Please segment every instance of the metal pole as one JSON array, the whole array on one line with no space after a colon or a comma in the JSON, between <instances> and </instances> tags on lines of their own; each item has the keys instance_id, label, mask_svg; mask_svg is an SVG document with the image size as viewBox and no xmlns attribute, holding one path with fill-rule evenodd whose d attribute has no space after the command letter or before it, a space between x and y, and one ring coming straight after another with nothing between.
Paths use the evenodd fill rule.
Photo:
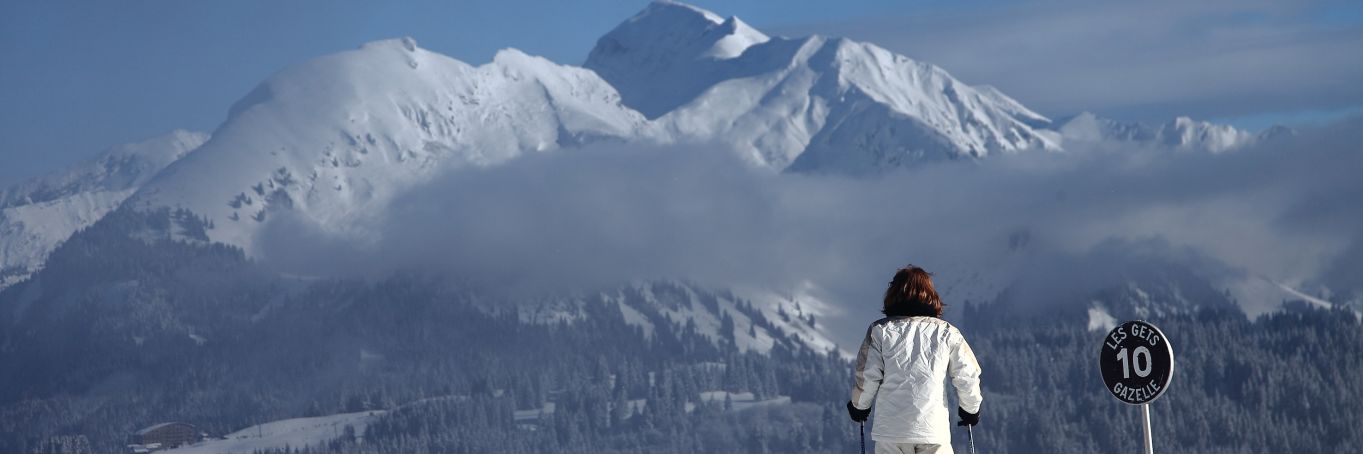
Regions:
<instances>
[{"instance_id":1,"label":"metal pole","mask_svg":"<svg viewBox=\"0 0 1363 454\"><path fill-rule=\"evenodd\" d=\"M973 426L967 424L968 436L968 445L970 454L975 454L975 446L973 438L973 429L972 431Z\"/></svg>"},{"instance_id":2,"label":"metal pole","mask_svg":"<svg viewBox=\"0 0 1363 454\"><path fill-rule=\"evenodd\" d=\"M1153 454L1153 447L1149 403L1141 404L1143 419L1143 427L1144 453L1149 454Z\"/></svg>"},{"instance_id":3,"label":"metal pole","mask_svg":"<svg viewBox=\"0 0 1363 454\"><path fill-rule=\"evenodd\" d=\"M865 454L866 450L865 449L865 440L864 425L864 421L860 423L861 439L861 454Z\"/></svg>"}]
</instances>

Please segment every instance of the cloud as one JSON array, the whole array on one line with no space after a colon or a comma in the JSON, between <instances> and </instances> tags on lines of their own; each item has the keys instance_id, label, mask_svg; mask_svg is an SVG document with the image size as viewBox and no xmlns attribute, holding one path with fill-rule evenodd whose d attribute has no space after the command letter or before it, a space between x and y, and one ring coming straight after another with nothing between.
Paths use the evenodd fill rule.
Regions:
<instances>
[{"instance_id":1,"label":"cloud","mask_svg":"<svg viewBox=\"0 0 1363 454\"><path fill-rule=\"evenodd\" d=\"M411 268L455 275L471 286L523 295L598 288L641 279L687 279L706 285L794 289L811 282L838 311L820 317L848 344L876 309L877 296L896 267L912 262L933 270L950 303L991 298L1015 278L1040 267L1054 267L1054 288L1067 291L1111 284L1125 273L1121 256L1143 264L1152 254L1194 270L1219 288L1231 289L1251 313L1271 309L1283 296L1253 294L1265 278L1294 285L1360 289L1356 271L1341 270L1355 262L1363 236L1363 183L1355 173L1363 167L1363 119L1333 128L1307 131L1298 137L1225 154L1103 148L938 164L862 178L828 175L774 174L749 167L728 151L700 145L654 148L618 145L532 155L493 168L460 170L401 197L371 230L383 233L380 239L327 239L299 225L276 224L267 234L265 260L289 271L376 274Z\"/></svg>"},{"instance_id":2,"label":"cloud","mask_svg":"<svg viewBox=\"0 0 1363 454\"><path fill-rule=\"evenodd\" d=\"M1336 2L1214 1L1096 2L1052 0L984 8L979 5L920 9L904 16L803 25L775 31L793 36L811 33L838 35L876 43L891 50L938 65L971 84L993 84L1030 107L1050 115L1066 115L1088 110L1126 119L1161 121L1183 114L1199 118L1223 118L1308 111L1339 111L1363 105L1363 52L1363 21L1358 21L1357 7Z\"/></svg>"}]
</instances>

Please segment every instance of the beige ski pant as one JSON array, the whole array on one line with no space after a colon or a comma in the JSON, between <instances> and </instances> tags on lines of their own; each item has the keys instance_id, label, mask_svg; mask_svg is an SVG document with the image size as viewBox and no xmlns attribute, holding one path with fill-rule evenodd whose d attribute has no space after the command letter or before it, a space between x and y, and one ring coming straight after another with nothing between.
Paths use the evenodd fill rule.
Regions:
<instances>
[{"instance_id":1,"label":"beige ski pant","mask_svg":"<svg viewBox=\"0 0 1363 454\"><path fill-rule=\"evenodd\" d=\"M949 445L925 444L913 444L909 443L903 444L884 442L875 442L874 454L952 454L954 449Z\"/></svg>"}]
</instances>

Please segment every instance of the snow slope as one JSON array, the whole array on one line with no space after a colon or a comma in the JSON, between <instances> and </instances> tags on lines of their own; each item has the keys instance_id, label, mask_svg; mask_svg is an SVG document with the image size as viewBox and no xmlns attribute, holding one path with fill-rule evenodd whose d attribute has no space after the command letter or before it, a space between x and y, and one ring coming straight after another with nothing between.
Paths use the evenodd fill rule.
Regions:
<instances>
[{"instance_id":1,"label":"snow slope","mask_svg":"<svg viewBox=\"0 0 1363 454\"><path fill-rule=\"evenodd\" d=\"M725 19L705 10L673 2L657 1L601 38L584 64L620 90L623 101L656 121L673 140L718 143L733 147L754 163L777 170L820 171L859 173L931 160L979 157L1028 149L1058 149L1052 135L1034 129L1050 121L990 87L973 87L957 80L939 67L913 60L871 44L816 36L794 39L769 37L733 17Z\"/></svg>"},{"instance_id":2,"label":"snow slope","mask_svg":"<svg viewBox=\"0 0 1363 454\"><path fill-rule=\"evenodd\" d=\"M287 212L332 234L364 240L371 232L363 231L364 220L383 215L385 204L402 191L452 168L493 165L526 153L542 152L602 140L646 138L646 122L642 115L621 105L616 91L589 70L559 65L512 50L502 50L491 63L476 67L417 47L413 40L406 38L369 43L356 50L321 57L286 69L268 79L232 108L228 119L201 149L156 177L135 198L151 206L184 207L213 221L216 227L209 232L211 240L242 246L250 256L258 254L253 241L255 234L279 215Z\"/></svg>"},{"instance_id":3,"label":"snow slope","mask_svg":"<svg viewBox=\"0 0 1363 454\"><path fill-rule=\"evenodd\" d=\"M368 425L386 412L382 410L280 420L249 427L227 435L220 439L209 440L192 445L158 452L181 454L248 454L259 450L282 449L286 447L300 449L306 446L315 446L340 437L345 431L346 426L352 427L358 437L362 437Z\"/></svg>"},{"instance_id":4,"label":"snow slope","mask_svg":"<svg viewBox=\"0 0 1363 454\"><path fill-rule=\"evenodd\" d=\"M40 268L50 252L75 232L92 224L123 203L130 195L164 168L197 148L208 139L208 134L178 130L168 134L138 142L113 147L90 160L61 171L23 182L0 192L0 289L22 280Z\"/></svg>"}]
</instances>

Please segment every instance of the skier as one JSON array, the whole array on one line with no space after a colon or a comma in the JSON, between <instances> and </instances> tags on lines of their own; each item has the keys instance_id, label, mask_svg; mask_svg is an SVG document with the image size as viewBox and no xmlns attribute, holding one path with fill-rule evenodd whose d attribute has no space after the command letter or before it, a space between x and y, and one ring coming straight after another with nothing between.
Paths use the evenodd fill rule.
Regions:
<instances>
[{"instance_id":1,"label":"skier","mask_svg":"<svg viewBox=\"0 0 1363 454\"><path fill-rule=\"evenodd\" d=\"M877 410L872 432L876 454L951 453L949 426L950 422L946 385L948 378L957 392L959 425L972 426L978 423L982 398L979 378L981 371L974 354L958 329L940 318L943 305L933 286L930 274L921 268L911 265L897 271L884 296L883 312L886 317L871 323L856 359L852 392L847 408L853 421L863 423L869 418L873 402Z\"/></svg>"}]
</instances>

